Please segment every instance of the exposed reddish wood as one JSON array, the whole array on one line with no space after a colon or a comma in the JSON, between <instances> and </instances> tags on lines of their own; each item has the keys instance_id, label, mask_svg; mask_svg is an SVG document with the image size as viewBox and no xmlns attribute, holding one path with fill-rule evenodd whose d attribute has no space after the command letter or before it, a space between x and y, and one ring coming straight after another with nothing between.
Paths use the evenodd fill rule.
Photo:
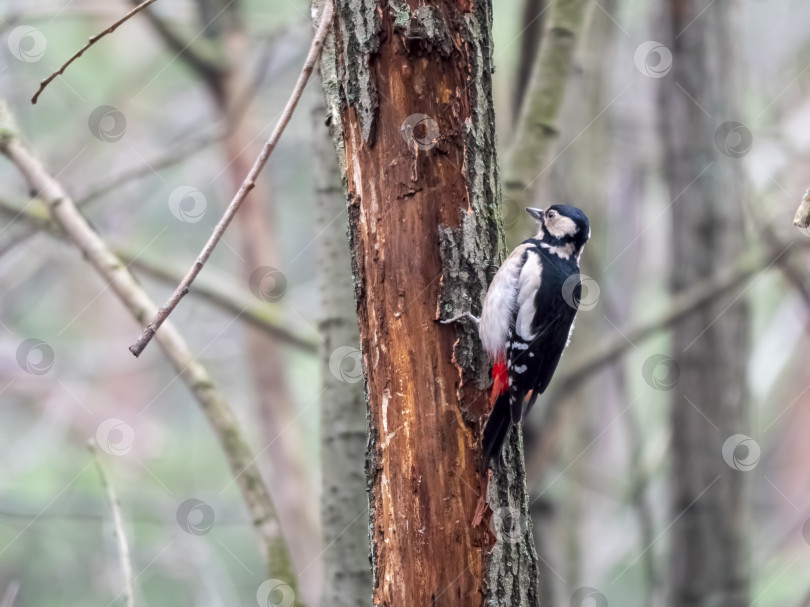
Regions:
<instances>
[{"instance_id":1,"label":"exposed reddish wood","mask_svg":"<svg viewBox=\"0 0 810 607\"><path fill-rule=\"evenodd\" d=\"M342 117L346 149L351 235L355 252L358 310L368 386L370 412L373 520L372 545L376 566L375 605L479 605L483 602L482 573L484 551L489 547L486 528L470 525L483 480L477 472L479 443L477 424L470 422L487 410L487 394L477 389L463 389L465 402L459 402L462 374L452 359L458 329L437 323L437 303L442 280L439 226L458 227L463 213L470 212L468 185L462 168L465 161L463 128L472 111L467 87L469 66L463 34L453 28L463 19L457 5L436 4L450 27L453 49L446 55L429 45L408 44L394 26L390 11L382 10L380 46L371 66L380 100L370 141L364 141L361 120L353 106L344 110ZM436 146L424 151L407 144L400 127L411 114L424 114L436 121L440 133Z\"/></svg>"}]
</instances>

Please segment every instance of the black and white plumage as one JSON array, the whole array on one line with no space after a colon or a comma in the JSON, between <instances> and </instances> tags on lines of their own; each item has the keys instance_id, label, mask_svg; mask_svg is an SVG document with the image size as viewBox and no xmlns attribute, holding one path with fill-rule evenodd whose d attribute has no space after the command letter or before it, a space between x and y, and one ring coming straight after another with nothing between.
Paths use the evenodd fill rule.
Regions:
<instances>
[{"instance_id":1,"label":"black and white plumage","mask_svg":"<svg viewBox=\"0 0 810 607\"><path fill-rule=\"evenodd\" d=\"M494 457L496 467L500 467L502 448L512 424L521 423L527 411L547 388L570 337L581 294L579 261L584 246L590 236L589 220L579 208L563 205L553 205L545 211L528 207L527 211L538 223L538 232L515 249L498 270L485 297L479 329L482 344L494 362L493 408L484 430L483 443L483 466L488 466Z\"/></svg>"}]
</instances>

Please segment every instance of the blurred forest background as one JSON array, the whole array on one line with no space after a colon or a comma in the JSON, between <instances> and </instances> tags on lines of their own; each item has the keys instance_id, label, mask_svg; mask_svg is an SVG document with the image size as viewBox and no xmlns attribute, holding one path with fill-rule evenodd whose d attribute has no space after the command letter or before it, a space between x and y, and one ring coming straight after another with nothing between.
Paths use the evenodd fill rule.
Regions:
<instances>
[{"instance_id":1,"label":"blurred forest background","mask_svg":"<svg viewBox=\"0 0 810 607\"><path fill-rule=\"evenodd\" d=\"M216 438L195 400L154 346L136 360L127 349L141 329L71 245L48 230L15 167L3 160L0 176L0 605L120 605L121 579L108 505L85 443L93 437L119 496L141 605L251 606L268 573L247 512ZM663 39L657 4L632 0L586 1L556 126L557 138L537 176L535 207L563 201L585 209L594 233L582 259L588 300L560 369L544 405L533 412L527 459L545 596L559 605L661 605L671 577L673 473L686 448L673 443L671 392L687 369L669 357L673 339L673 227L670 163L662 141L660 83L678 63L654 41ZM293 87L313 36L308 2L243 0L224 9L216 1L160 0L151 8L158 19L139 15L87 52L30 105L37 86L87 40L132 7L123 1L0 2L0 88L28 141L109 244L122 255L155 302L163 302L199 251L275 123ZM743 222L742 277L731 286L732 301L747 301L750 316L737 327L750 346L725 351L745 369L743 384L730 388L746 395L750 430L737 438L709 433L705 449L747 481L739 500L750 560L750 605L810 606L810 448L806 439L810 416L808 321L808 234L791 227L793 213L810 181L810 16L800 0L715 0L736 10L739 24L726 64L712 66L722 81L732 69L740 93L730 116L698 108L716 128L714 144L734 167L737 205L729 213ZM314 77L254 193L202 274L198 284L172 317L233 408L272 492L306 601L315 605L323 584L321 413L325 373L343 383L362 386L356 342L322 344L325 310L318 270L328 255L318 242L329 226L345 229L346 212L324 218L317 201L335 170L324 165L323 97ZM494 91L501 162L505 161L547 16L545 0L500 0L494 4ZM521 206L505 198L504 220L510 247L530 234ZM575 364L605 347L617 350L607 364L585 369ZM236 73L229 81L194 65L200 58ZM698 105L687 84L666 91ZM364 534L368 515L362 509L349 517Z\"/></svg>"}]
</instances>

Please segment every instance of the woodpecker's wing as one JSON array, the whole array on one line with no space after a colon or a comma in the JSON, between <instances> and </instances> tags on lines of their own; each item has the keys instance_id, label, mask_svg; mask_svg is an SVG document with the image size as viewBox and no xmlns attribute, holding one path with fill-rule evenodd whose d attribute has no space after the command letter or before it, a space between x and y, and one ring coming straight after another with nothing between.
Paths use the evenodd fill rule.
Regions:
<instances>
[{"instance_id":1,"label":"woodpecker's wing","mask_svg":"<svg viewBox=\"0 0 810 607\"><path fill-rule=\"evenodd\" d=\"M518 300L520 304L514 328L509 337L508 346L507 368L511 379L510 392L510 406L513 423L522 420L527 394L532 390L539 395L546 390L565 348L576 310L568 304L563 296L563 282L572 273L559 265L558 259L544 254L537 248L531 248L521 273L519 284Z\"/></svg>"},{"instance_id":2,"label":"woodpecker's wing","mask_svg":"<svg viewBox=\"0 0 810 607\"><path fill-rule=\"evenodd\" d=\"M528 244L522 244L513 251L500 267L488 289L483 305L479 328L479 333L483 347L494 361L504 360L506 352L506 344L515 321L515 317L518 312L518 298L519 282L523 267L527 260Z\"/></svg>"}]
</instances>

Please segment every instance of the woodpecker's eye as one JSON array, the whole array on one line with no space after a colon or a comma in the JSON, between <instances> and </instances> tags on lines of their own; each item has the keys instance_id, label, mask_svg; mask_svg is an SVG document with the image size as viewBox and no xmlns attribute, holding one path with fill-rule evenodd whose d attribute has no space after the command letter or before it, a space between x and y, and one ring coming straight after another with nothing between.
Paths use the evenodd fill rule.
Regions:
<instances>
[{"instance_id":1,"label":"woodpecker's eye","mask_svg":"<svg viewBox=\"0 0 810 607\"><path fill-rule=\"evenodd\" d=\"M557 214L557 212L553 210L551 210L547 212L547 216L549 219L553 219Z\"/></svg>"}]
</instances>

